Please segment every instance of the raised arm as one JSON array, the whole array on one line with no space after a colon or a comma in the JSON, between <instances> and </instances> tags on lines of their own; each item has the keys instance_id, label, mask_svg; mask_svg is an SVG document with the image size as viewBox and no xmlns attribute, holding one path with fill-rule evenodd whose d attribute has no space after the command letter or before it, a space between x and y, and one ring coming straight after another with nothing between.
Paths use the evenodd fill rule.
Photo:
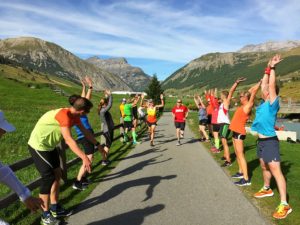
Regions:
<instances>
[{"instance_id":1,"label":"raised arm","mask_svg":"<svg viewBox=\"0 0 300 225\"><path fill-rule=\"evenodd\" d=\"M81 98L82 97L84 97L85 99L86 95L86 90L85 83L83 79L80 79L82 86Z\"/></svg>"},{"instance_id":2,"label":"raised arm","mask_svg":"<svg viewBox=\"0 0 300 225\"><path fill-rule=\"evenodd\" d=\"M144 98L144 94L141 94L141 96L140 107L146 108L145 107L145 105L143 105Z\"/></svg>"},{"instance_id":3,"label":"raised arm","mask_svg":"<svg viewBox=\"0 0 300 225\"><path fill-rule=\"evenodd\" d=\"M134 98L134 100L132 104L132 107L136 106L140 98L140 96L136 97L138 98Z\"/></svg>"},{"instance_id":4,"label":"raised arm","mask_svg":"<svg viewBox=\"0 0 300 225\"><path fill-rule=\"evenodd\" d=\"M243 77L239 77L241 78L238 78L232 86L229 92L227 99L228 102L230 103L232 97L234 92L236 89L236 88L240 82L242 82L246 80L247 79Z\"/></svg>"},{"instance_id":5,"label":"raised arm","mask_svg":"<svg viewBox=\"0 0 300 225\"><path fill-rule=\"evenodd\" d=\"M86 94L85 99L86 97L89 101L90 100L92 96L92 92L93 86L92 81L90 77L86 76L85 78L85 82L88 84L89 88Z\"/></svg>"},{"instance_id":6,"label":"raised arm","mask_svg":"<svg viewBox=\"0 0 300 225\"><path fill-rule=\"evenodd\" d=\"M105 90L105 95L108 99L107 107L106 105L104 108L104 105L101 109L101 111L107 112L108 111L111 109L113 100L111 92L109 90Z\"/></svg>"},{"instance_id":7,"label":"raised arm","mask_svg":"<svg viewBox=\"0 0 300 225\"><path fill-rule=\"evenodd\" d=\"M160 94L161 104L159 105L154 106L157 108L165 107L164 106L164 95L162 94Z\"/></svg>"},{"instance_id":8,"label":"raised arm","mask_svg":"<svg viewBox=\"0 0 300 225\"><path fill-rule=\"evenodd\" d=\"M276 81L275 70L275 66L280 63L283 59L281 59L281 56L277 54L271 59L270 64L270 70L269 85L270 103L272 104L275 100L277 98L276 87Z\"/></svg>"},{"instance_id":9,"label":"raised arm","mask_svg":"<svg viewBox=\"0 0 300 225\"><path fill-rule=\"evenodd\" d=\"M247 104L245 105L243 109L246 114L249 114L254 104L255 97L262 82L262 78L260 81L248 90L248 91L250 94L249 100Z\"/></svg>"},{"instance_id":10,"label":"raised arm","mask_svg":"<svg viewBox=\"0 0 300 225\"><path fill-rule=\"evenodd\" d=\"M203 108L207 108L206 107L202 100L201 96L198 95L198 99L200 103Z\"/></svg>"},{"instance_id":11,"label":"raised arm","mask_svg":"<svg viewBox=\"0 0 300 225\"><path fill-rule=\"evenodd\" d=\"M198 98L199 100L199 95L194 94L196 95L194 95L194 100L195 104L198 109L200 108L199 105Z\"/></svg>"}]
</instances>

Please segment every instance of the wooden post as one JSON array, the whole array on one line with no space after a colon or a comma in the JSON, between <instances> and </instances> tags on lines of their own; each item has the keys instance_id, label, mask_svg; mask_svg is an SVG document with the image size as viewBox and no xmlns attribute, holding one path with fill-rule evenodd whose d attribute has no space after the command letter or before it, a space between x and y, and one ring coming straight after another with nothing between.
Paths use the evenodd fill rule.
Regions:
<instances>
[{"instance_id":1,"label":"wooden post","mask_svg":"<svg viewBox=\"0 0 300 225\"><path fill-rule=\"evenodd\" d=\"M68 147L64 140L62 140L60 144L56 147L58 147L60 162L60 165L62 173L62 180L65 182L63 183L67 182L67 169L66 154L66 150Z\"/></svg>"}]
</instances>

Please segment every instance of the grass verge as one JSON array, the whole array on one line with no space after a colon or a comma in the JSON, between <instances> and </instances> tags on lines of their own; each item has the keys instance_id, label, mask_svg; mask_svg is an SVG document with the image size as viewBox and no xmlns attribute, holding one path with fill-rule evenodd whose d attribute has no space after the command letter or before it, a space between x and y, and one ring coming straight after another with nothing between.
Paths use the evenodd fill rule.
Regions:
<instances>
[{"instance_id":1,"label":"grass verge","mask_svg":"<svg viewBox=\"0 0 300 225\"><path fill-rule=\"evenodd\" d=\"M272 218L272 214L280 201L278 190L274 178L272 178L271 186L274 192L274 196L269 198L259 199L254 199L253 194L263 186L263 181L262 174L258 159L256 155L256 137L248 134L244 143L246 160L247 160L249 173L252 185L250 186L240 188L245 195L258 209L266 218L274 224L283 225L300 225L300 182L299 178L300 170L299 164L300 158L299 144L294 144L281 141L280 143L281 163L281 167L284 175L287 181L288 200L294 211L284 220L276 220ZM238 171L238 166L235 157L233 146L230 139L229 144L233 165L228 168L224 168L225 173L230 176ZM198 120L197 113L191 112L188 121L189 126L195 134L199 137L198 126ZM219 154L212 154L212 156L220 165L224 162L220 159L223 155L223 151ZM209 152L210 145L205 143L205 145Z\"/></svg>"}]
</instances>

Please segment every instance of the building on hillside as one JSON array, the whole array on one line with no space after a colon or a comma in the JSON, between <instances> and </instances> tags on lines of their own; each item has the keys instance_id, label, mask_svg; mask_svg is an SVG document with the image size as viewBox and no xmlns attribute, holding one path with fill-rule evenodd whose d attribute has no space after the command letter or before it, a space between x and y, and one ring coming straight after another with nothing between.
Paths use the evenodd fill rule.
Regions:
<instances>
[{"instance_id":1,"label":"building on hillside","mask_svg":"<svg viewBox=\"0 0 300 225\"><path fill-rule=\"evenodd\" d=\"M126 91L113 91L112 94L121 95L134 95L138 94L139 95L144 94L146 96L148 95L144 92L140 92Z\"/></svg>"}]
</instances>

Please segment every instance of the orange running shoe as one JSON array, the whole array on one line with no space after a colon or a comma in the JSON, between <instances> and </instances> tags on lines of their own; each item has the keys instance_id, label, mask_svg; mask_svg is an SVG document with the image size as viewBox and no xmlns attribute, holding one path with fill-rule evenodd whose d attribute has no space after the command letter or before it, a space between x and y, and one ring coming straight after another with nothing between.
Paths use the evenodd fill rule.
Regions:
<instances>
[{"instance_id":1,"label":"orange running shoe","mask_svg":"<svg viewBox=\"0 0 300 225\"><path fill-rule=\"evenodd\" d=\"M263 188L262 187L259 191L254 194L254 197L257 198L261 198L273 196L274 194L271 188L267 189L267 190Z\"/></svg>"},{"instance_id":2,"label":"orange running shoe","mask_svg":"<svg viewBox=\"0 0 300 225\"><path fill-rule=\"evenodd\" d=\"M281 204L275 209L277 210L273 213L273 217L277 219L283 219L287 217L287 215L291 213L292 212L292 208L288 205L285 205Z\"/></svg>"}]
</instances>

